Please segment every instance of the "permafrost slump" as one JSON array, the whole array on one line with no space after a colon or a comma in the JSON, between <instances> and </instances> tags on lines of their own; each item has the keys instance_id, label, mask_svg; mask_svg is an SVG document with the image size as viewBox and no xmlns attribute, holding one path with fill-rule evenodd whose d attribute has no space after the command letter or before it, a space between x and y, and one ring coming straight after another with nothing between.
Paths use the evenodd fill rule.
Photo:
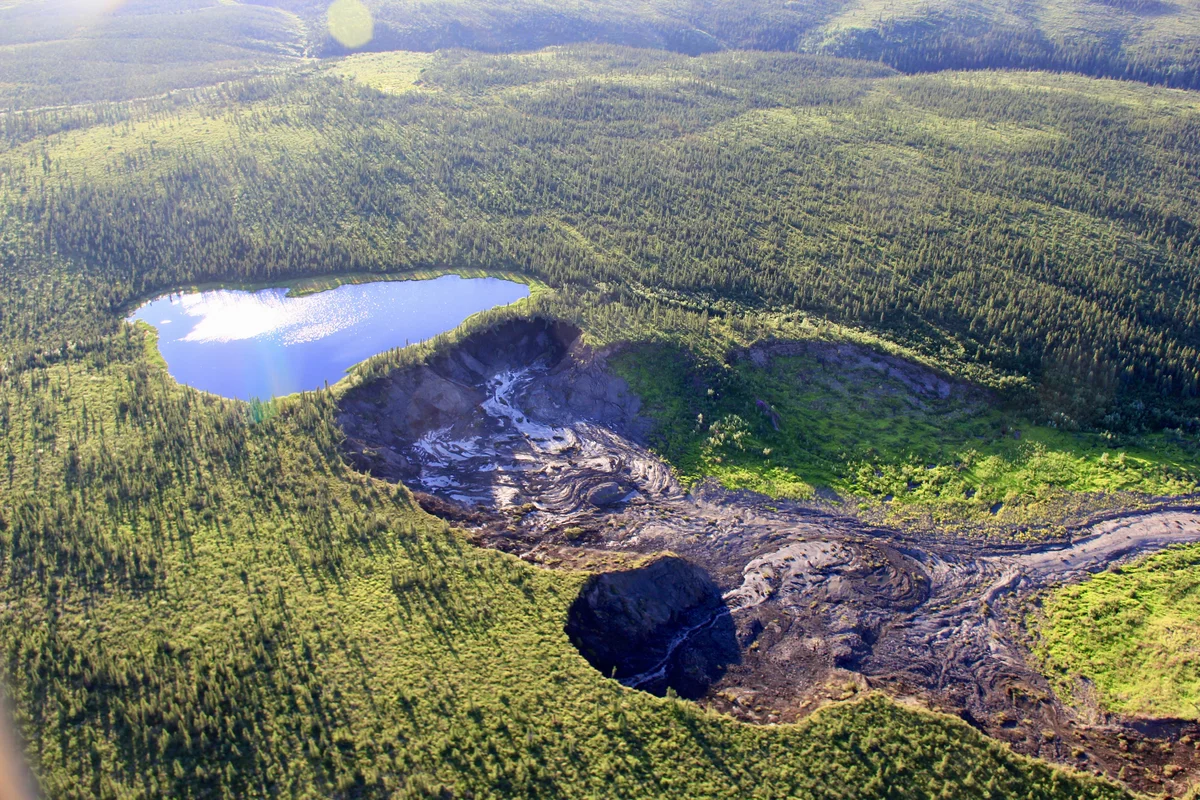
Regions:
<instances>
[{"instance_id":1,"label":"permafrost slump","mask_svg":"<svg viewBox=\"0 0 1200 800\"><path fill-rule=\"evenodd\" d=\"M589 579L570 609L565 630L573 643L595 668L628 686L662 695L669 687L685 698L702 698L713 683L723 675L727 667L741 659L733 620L716 583L703 569L676 556L664 556L632 569L596 574Z\"/></svg>"},{"instance_id":2,"label":"permafrost slump","mask_svg":"<svg viewBox=\"0 0 1200 800\"><path fill-rule=\"evenodd\" d=\"M581 346L577 329L544 320L514 321L470 337L426 365L405 369L348 393L341 407L348 459L362 470L409 485L428 508L472 528L478 541L540 563L610 563L618 567L590 579L569 613L567 634L594 666L630 686L662 694L668 688L749 721L790 721L853 689L876 688L958 714L1024 752L1060 759L1082 747L1114 774L1125 746L1147 733L1134 721L1116 721L1085 731L1030 662L1019 631L1007 620L1015 599L1052 582L1070 580L1143 552L1173 543L1200 540L1200 517L1188 511L1133 517L1096 525L1069 543L1014 546L867 527L853 518L707 485L687 494L643 443L650 427L628 385L605 370L605 354ZM1174 753L1148 746L1144 759L1187 763L1196 758L1191 747ZM677 555L629 567L620 562L666 551ZM1200 728L1174 723L1167 733L1177 739Z\"/></svg>"}]
</instances>

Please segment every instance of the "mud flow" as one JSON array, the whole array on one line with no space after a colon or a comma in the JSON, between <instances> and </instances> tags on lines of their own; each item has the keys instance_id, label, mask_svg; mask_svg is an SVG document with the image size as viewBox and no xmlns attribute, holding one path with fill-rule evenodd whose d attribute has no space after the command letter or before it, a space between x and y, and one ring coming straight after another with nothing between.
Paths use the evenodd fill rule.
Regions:
<instances>
[{"instance_id":1,"label":"mud flow","mask_svg":"<svg viewBox=\"0 0 1200 800\"><path fill-rule=\"evenodd\" d=\"M358 469L410 486L427 509L471 529L479 542L545 565L595 569L570 611L566 633L591 664L630 687L662 694L668 689L745 720L762 723L795 721L826 702L874 688L954 714L1019 750L1118 778L1137 790L1181 793L1200 768L1193 741L1200 729L1189 723L1129 720L1065 704L1032 665L1016 612L1030 593L1173 543L1200 541L1200 515L1187 510L1114 519L1081 531L1072 541L1019 547L876 528L848 516L707 485L686 493L644 444L651 429L632 390L606 368L606 354L583 347L576 328L543 320L524 320L474 335L426 365L398 371L346 394L340 413L347 457Z\"/></svg>"}]
</instances>

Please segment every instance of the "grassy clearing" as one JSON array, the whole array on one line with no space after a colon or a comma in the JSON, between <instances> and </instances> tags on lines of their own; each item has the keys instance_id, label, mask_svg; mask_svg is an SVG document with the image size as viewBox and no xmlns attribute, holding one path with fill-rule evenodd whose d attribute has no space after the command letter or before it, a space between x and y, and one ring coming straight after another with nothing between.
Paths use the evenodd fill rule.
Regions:
<instances>
[{"instance_id":1,"label":"grassy clearing","mask_svg":"<svg viewBox=\"0 0 1200 800\"><path fill-rule=\"evenodd\" d=\"M1200 718L1200 546L1173 548L1127 566L1101 573L1080 584L1060 588L1045 594L1041 610L1028 620L1038 636L1037 654L1041 657L1045 673L1067 694L1085 702L1097 699L1104 709L1124 714L1149 717Z\"/></svg>"},{"instance_id":2,"label":"grassy clearing","mask_svg":"<svg viewBox=\"0 0 1200 800\"><path fill-rule=\"evenodd\" d=\"M353 55L334 62L329 68L330 73L350 78L387 94L401 94L418 89L421 74L435 57L430 53L392 52L388 53L365 53Z\"/></svg>"},{"instance_id":3,"label":"grassy clearing","mask_svg":"<svg viewBox=\"0 0 1200 800\"><path fill-rule=\"evenodd\" d=\"M1200 471L1200 451L1191 439L1165 433L1132 438L1074 432L1036 424L1020 412L1008 410L991 394L857 348L838 355L832 345L813 342L808 353L775 357L758 363L745 357L729 365L698 365L694 356L677 348L652 346L629 351L615 360L616 368L645 400L648 412L659 422L656 444L687 484L712 476L728 487L805 500L825 488L899 521L929 516L938 522L985 521L1017 523L1042 517L1072 495L1103 493L1170 495L1194 491Z\"/></svg>"}]
</instances>

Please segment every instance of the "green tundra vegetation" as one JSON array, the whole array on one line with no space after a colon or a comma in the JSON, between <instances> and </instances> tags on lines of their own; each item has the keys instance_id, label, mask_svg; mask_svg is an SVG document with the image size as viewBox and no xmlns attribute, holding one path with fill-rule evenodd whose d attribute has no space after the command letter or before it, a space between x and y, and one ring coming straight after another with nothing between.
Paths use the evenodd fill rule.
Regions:
<instances>
[{"instance_id":1,"label":"green tundra vegetation","mask_svg":"<svg viewBox=\"0 0 1200 800\"><path fill-rule=\"evenodd\" d=\"M1050 591L1042 599L1042 608L1031 615L1030 621L1037 638L1035 648L1048 676L1071 698L1111 711L1134 716L1188 719L1200 718L1200 668L1194 656L1200 640L1200 605L1198 601L1200 546L1175 547L1129 565L1105 571L1084 582Z\"/></svg>"},{"instance_id":2,"label":"green tundra vegetation","mask_svg":"<svg viewBox=\"0 0 1200 800\"><path fill-rule=\"evenodd\" d=\"M407 491L352 472L338 456L337 389L246 405L176 386L157 357L152 334L121 321L131 304L155 292L212 281L251 283L455 267L521 272L549 287L526 305L582 321L598 342L637 336L622 365L668 421L693 410L671 371L644 377L670 347L687 354L679 369L724 370L701 412L720 425L662 444L682 471L759 470L748 478L877 494L927 457L967 464L960 488L1035 496L1044 488L1177 493L1193 482L1197 400L1200 99L1181 91L1052 74L953 73L905 77L886 65L781 53L727 52L701 56L589 46L502 57L463 53L367 55L133 101L0 114L0 644L0 664L33 767L51 797L433 796L452 797L1124 797L1119 788L1018 757L957 721L900 707L878 696L828 708L800 725L750 728L679 701L625 690L591 670L561 630L582 576L541 571L505 555L480 550L414 506ZM775 321L896 348L996 396L973 421L963 407L891 408L898 430L811 430L830 421L829 403L867 388L825 382L796 393L788 367L756 373L713 350L714 342L750 343ZM781 417L781 448L728 418L763 427L743 404L761 394ZM384 354L356 372L359 381L429 349ZM1027 419L1039 432L1011 445L991 431ZM750 465L726 445L740 438L765 458ZM1101 447L1128 453L1121 467L1104 465ZM960 419L932 441L925 435L956 413Z\"/></svg>"},{"instance_id":3,"label":"green tundra vegetation","mask_svg":"<svg viewBox=\"0 0 1200 800\"><path fill-rule=\"evenodd\" d=\"M1102 504L1129 506L1138 497L1193 493L1200 475L1200 451L1191 437L1160 433L1129 436L1067 430L1033 422L1025 410L998 402L993 395L960 384L945 396L917 393L904 377L854 363L860 356L833 360L817 346L810 352L773 358L764 365L743 357L732 364L705 360L676 346L649 345L622 352L614 365L644 401L646 412L658 423L651 441L688 486L712 476L728 488L746 489L778 497L810 499L827 489L894 524L912 523L1003 534L1027 538L1055 532L1054 523L1084 507L1094 513Z\"/></svg>"}]
</instances>

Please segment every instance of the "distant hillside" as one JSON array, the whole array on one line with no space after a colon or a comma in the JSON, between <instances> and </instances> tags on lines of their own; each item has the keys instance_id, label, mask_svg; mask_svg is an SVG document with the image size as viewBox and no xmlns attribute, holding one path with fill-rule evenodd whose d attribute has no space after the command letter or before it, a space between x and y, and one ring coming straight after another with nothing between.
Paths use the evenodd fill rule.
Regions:
<instances>
[{"instance_id":1,"label":"distant hillside","mask_svg":"<svg viewBox=\"0 0 1200 800\"><path fill-rule=\"evenodd\" d=\"M727 3L704 0L656 0L635 4L611 0L554 2L544 0L365 0L376 21L375 39L365 48L376 50L463 47L488 51L514 51L575 42L594 41L665 49L694 54L722 48L807 51L881 61L904 71L976 68L1050 69L1194 88L1200 86L1200 0L1053 0L1038 4L971 3L964 0L736 0ZM323 30L327 4L318 0L265 0L268 4L291 10L309 20L316 53L327 55L346 51Z\"/></svg>"},{"instance_id":2,"label":"distant hillside","mask_svg":"<svg viewBox=\"0 0 1200 800\"><path fill-rule=\"evenodd\" d=\"M490 52L517 52L570 43L596 42L673 51L693 55L727 49L798 51L881 61L904 72L990 68L1042 69L1130 79L1185 88L1200 88L1200 0L1062 0L1006 8L957 0L811 0L730 0L650 0L634 4L613 0L421 0L363 0L372 18L371 39L355 49L379 51L464 48ZM124 0L106 4L72 0L10 0L0 4L0 109L135 98L238 78L296 63L299 56L340 56L352 51L329 34L326 0Z\"/></svg>"},{"instance_id":3,"label":"distant hillside","mask_svg":"<svg viewBox=\"0 0 1200 800\"><path fill-rule=\"evenodd\" d=\"M160 94L168 90L206 85L225 80L248 77L293 61L303 53L305 26L299 18L279 9L207 0L137 0L120 4L85 3L78 0L23 0L0 5L0 110L136 98Z\"/></svg>"},{"instance_id":4,"label":"distant hillside","mask_svg":"<svg viewBox=\"0 0 1200 800\"><path fill-rule=\"evenodd\" d=\"M1125 78L1186 88L1200 88L1200 3L1195 0L1056 0L1026 4L973 3L962 0L899 0L861 0L847 4L835 17L822 23L820 38L807 41L805 47L857 58L878 59L904 71L991 68L1045 69L1077 72L1093 76Z\"/></svg>"},{"instance_id":5,"label":"distant hillside","mask_svg":"<svg viewBox=\"0 0 1200 800\"><path fill-rule=\"evenodd\" d=\"M776 50L798 50L803 37L842 10L846 0L816 0L806 4L784 3L779 0L734 0L728 3L704 0L650 0L636 4L617 0L568 0L559 3L548 0L365 0L376 22L375 39L365 48L375 50L400 49L428 50L457 47L496 52L527 50L555 44L602 42L664 49L693 54L731 47ZM346 52L324 29L327 2L323 0L259 0L267 4L290 10L311 21L317 52L325 55Z\"/></svg>"}]
</instances>

